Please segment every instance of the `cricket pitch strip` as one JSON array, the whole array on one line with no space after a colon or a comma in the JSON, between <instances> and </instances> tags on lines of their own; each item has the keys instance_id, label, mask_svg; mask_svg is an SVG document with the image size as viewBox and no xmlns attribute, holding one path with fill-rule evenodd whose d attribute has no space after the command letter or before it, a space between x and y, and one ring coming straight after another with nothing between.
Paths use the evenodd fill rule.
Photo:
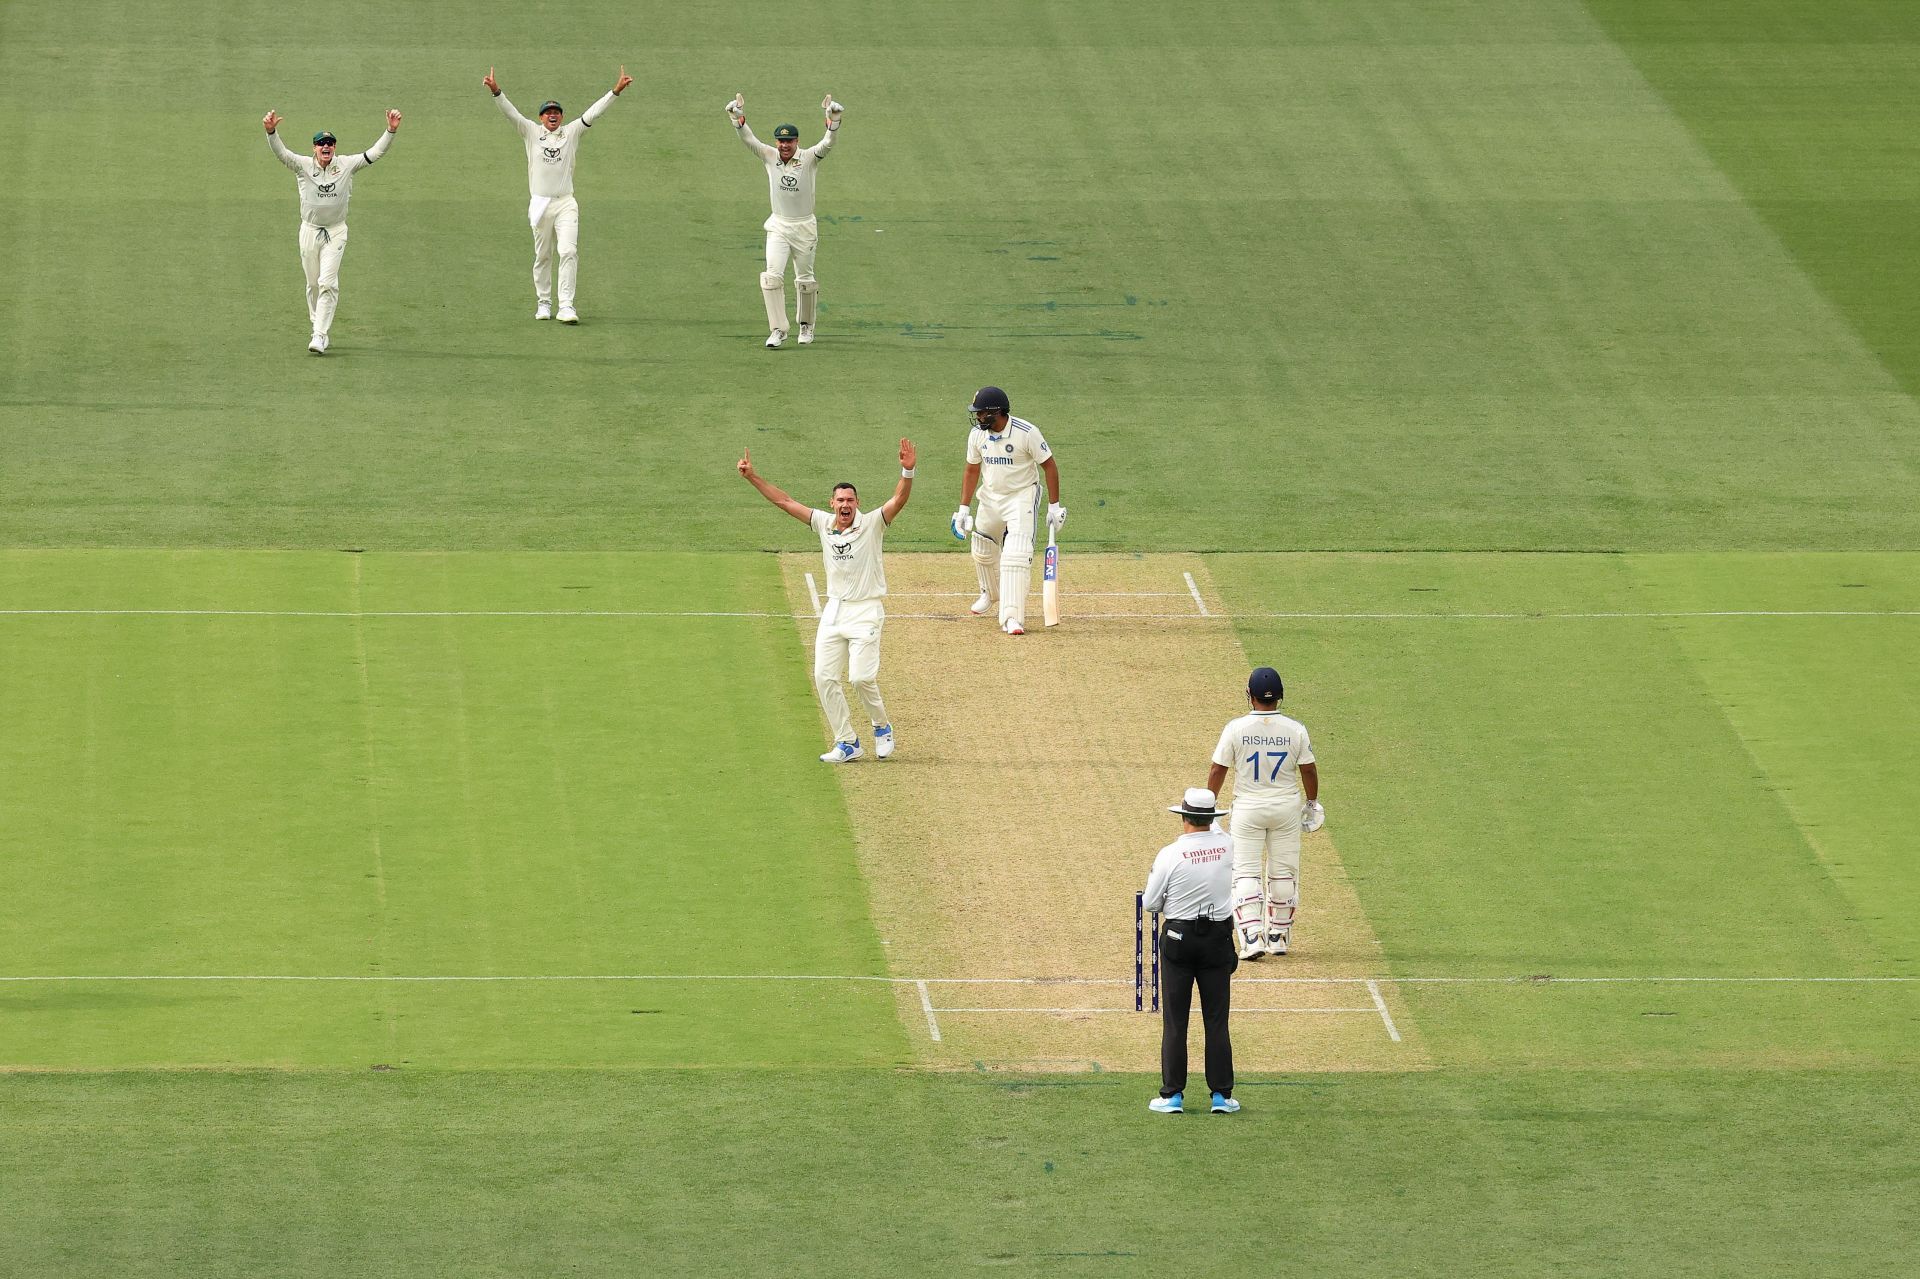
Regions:
<instances>
[{"instance_id":1,"label":"cricket pitch strip","mask_svg":"<svg viewBox=\"0 0 1920 1279\"><path fill-rule=\"evenodd\" d=\"M1029 600L1027 635L1011 638L967 611L977 586L966 554L888 554L889 603L879 680L901 745L885 763L868 758L839 768L875 922L899 984L899 1015L925 1067L1033 1071L1158 1070L1159 1017L1133 1011L1132 906L1156 852L1181 829L1167 808L1189 785L1202 785L1221 726L1245 708L1239 692L1251 665L1199 555L1073 555L1063 558L1062 625L1041 627L1037 585ZM1381 972L1380 950L1335 849L1340 778L1337 756L1324 760L1334 821L1304 842L1300 914L1291 955L1242 964L1235 979L1232 1033L1239 1072L1421 1068L1430 1062L1400 1007L1364 980ZM810 668L820 557L783 555L784 578ZM1284 706L1318 731L1309 696ZM1289 677L1287 654L1258 654ZM1189 1038L1199 1062L1197 1006Z\"/></svg>"}]
</instances>

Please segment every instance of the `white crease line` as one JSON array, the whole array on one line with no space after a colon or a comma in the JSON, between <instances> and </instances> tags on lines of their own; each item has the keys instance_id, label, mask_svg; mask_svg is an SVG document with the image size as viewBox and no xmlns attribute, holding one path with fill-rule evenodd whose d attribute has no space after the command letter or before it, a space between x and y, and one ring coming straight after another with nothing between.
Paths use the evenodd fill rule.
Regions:
<instances>
[{"instance_id":1,"label":"white crease line","mask_svg":"<svg viewBox=\"0 0 1920 1279\"><path fill-rule=\"evenodd\" d=\"M917 978L855 974L652 974L356 975L242 974L30 975L0 975L0 983L173 982L480 983L627 982L672 981L854 982L923 985L1132 986L1127 979L1064 977ZM1361 985L1456 984L1513 985L1632 984L1908 984L1920 981L1920 975L1860 976L1706 976L1666 975L1575 977L1519 976L1234 977L1235 985Z\"/></svg>"},{"instance_id":2,"label":"white crease line","mask_svg":"<svg viewBox=\"0 0 1920 1279\"><path fill-rule=\"evenodd\" d=\"M806 572L805 577L814 617L818 618L822 614L821 600L819 596L815 579L811 572Z\"/></svg>"},{"instance_id":3,"label":"white crease line","mask_svg":"<svg viewBox=\"0 0 1920 1279\"><path fill-rule=\"evenodd\" d=\"M1179 598L1182 592L1102 592L1076 591L1075 596L1082 598ZM976 598L978 592L923 592L890 590L887 598ZM1027 598L1034 598L1042 593L1038 591L1030 591Z\"/></svg>"},{"instance_id":4,"label":"white crease line","mask_svg":"<svg viewBox=\"0 0 1920 1279\"><path fill-rule=\"evenodd\" d=\"M1462 621L1495 620L1538 621L1722 619L1920 619L1920 610L1854 611L1727 610L1716 611L1549 613L1527 612L1448 613L1272 612L1214 613L1196 598L1201 613L1122 612L1074 613L1074 620L1160 621L1233 620L1356 621ZM197 617L366 619L513 618L705 619L714 618L798 620L789 612L733 610L343 610L31 608L0 608L0 617ZM958 622L971 620L969 613L889 613L888 621L915 620ZM819 597L811 574L806 575L818 617ZM1159 593L1143 593L1143 597L1166 597Z\"/></svg>"},{"instance_id":5,"label":"white crease line","mask_svg":"<svg viewBox=\"0 0 1920 1279\"><path fill-rule=\"evenodd\" d=\"M941 1007L932 1011L947 1014L1136 1014L1137 1010L1131 1008L1103 1007ZM1234 1016L1250 1014L1355 1014L1376 1015L1374 1006L1347 1008L1241 1007L1236 1005L1231 1011Z\"/></svg>"},{"instance_id":6,"label":"white crease line","mask_svg":"<svg viewBox=\"0 0 1920 1279\"><path fill-rule=\"evenodd\" d=\"M1375 981L1369 980L1366 984L1367 990L1392 1042L1397 1043L1401 1042L1401 1037L1390 1015L1384 1000Z\"/></svg>"},{"instance_id":7,"label":"white crease line","mask_svg":"<svg viewBox=\"0 0 1920 1279\"><path fill-rule=\"evenodd\" d=\"M933 1042L940 1042L942 1038L934 1008L931 1002L927 984L923 979L915 982L927 1021L930 1037Z\"/></svg>"},{"instance_id":8,"label":"white crease line","mask_svg":"<svg viewBox=\"0 0 1920 1279\"><path fill-rule=\"evenodd\" d=\"M1211 616L1201 596L1194 578L1191 572L1184 572L1183 575L1188 589L1202 618Z\"/></svg>"}]
</instances>

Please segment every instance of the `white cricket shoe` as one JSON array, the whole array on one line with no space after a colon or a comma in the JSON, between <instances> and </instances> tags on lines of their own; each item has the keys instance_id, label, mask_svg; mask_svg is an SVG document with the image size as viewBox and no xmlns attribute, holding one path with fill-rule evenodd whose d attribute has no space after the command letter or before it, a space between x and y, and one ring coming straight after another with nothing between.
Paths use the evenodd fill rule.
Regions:
<instances>
[{"instance_id":1,"label":"white cricket shoe","mask_svg":"<svg viewBox=\"0 0 1920 1279\"><path fill-rule=\"evenodd\" d=\"M786 337L786 329L773 329L764 343L767 349L777 349L781 347Z\"/></svg>"},{"instance_id":2,"label":"white cricket shoe","mask_svg":"<svg viewBox=\"0 0 1920 1279\"><path fill-rule=\"evenodd\" d=\"M1022 624L1012 619L1009 619L1004 623L1002 628L1007 635L1012 636L1024 635L1025 631Z\"/></svg>"},{"instance_id":3,"label":"white cricket shoe","mask_svg":"<svg viewBox=\"0 0 1920 1279\"><path fill-rule=\"evenodd\" d=\"M1265 949L1266 953L1277 956L1288 954L1289 944L1289 930L1275 930L1268 933Z\"/></svg>"},{"instance_id":4,"label":"white cricket shoe","mask_svg":"<svg viewBox=\"0 0 1920 1279\"><path fill-rule=\"evenodd\" d=\"M563 305L559 308L557 318L560 324L575 325L579 323L579 315L573 306Z\"/></svg>"},{"instance_id":5,"label":"white cricket shoe","mask_svg":"<svg viewBox=\"0 0 1920 1279\"><path fill-rule=\"evenodd\" d=\"M1249 942L1243 937L1238 940L1237 954L1240 960L1248 962L1261 960L1267 955L1268 951L1263 941L1259 940Z\"/></svg>"},{"instance_id":6,"label":"white cricket shoe","mask_svg":"<svg viewBox=\"0 0 1920 1279\"><path fill-rule=\"evenodd\" d=\"M970 607L970 613L976 616L983 616L992 609L994 601L992 595L984 590L976 599Z\"/></svg>"},{"instance_id":7,"label":"white cricket shoe","mask_svg":"<svg viewBox=\"0 0 1920 1279\"><path fill-rule=\"evenodd\" d=\"M860 759L863 755L862 746L857 742L839 742L831 749L819 757L822 762L838 764Z\"/></svg>"},{"instance_id":8,"label":"white cricket shoe","mask_svg":"<svg viewBox=\"0 0 1920 1279\"><path fill-rule=\"evenodd\" d=\"M878 760L885 760L894 753L896 742L894 733L890 724L874 727L875 755Z\"/></svg>"},{"instance_id":9,"label":"white cricket shoe","mask_svg":"<svg viewBox=\"0 0 1920 1279\"><path fill-rule=\"evenodd\" d=\"M801 323L798 327L798 334L797 341L799 345L810 345L814 340L814 331L812 323Z\"/></svg>"},{"instance_id":10,"label":"white cricket shoe","mask_svg":"<svg viewBox=\"0 0 1920 1279\"><path fill-rule=\"evenodd\" d=\"M536 306L534 317L535 321L545 321L552 319L553 313L551 304L541 300Z\"/></svg>"},{"instance_id":11,"label":"white cricket shoe","mask_svg":"<svg viewBox=\"0 0 1920 1279\"><path fill-rule=\"evenodd\" d=\"M311 337L307 350L316 355L323 355L328 347L328 339L326 335L315 332Z\"/></svg>"}]
</instances>

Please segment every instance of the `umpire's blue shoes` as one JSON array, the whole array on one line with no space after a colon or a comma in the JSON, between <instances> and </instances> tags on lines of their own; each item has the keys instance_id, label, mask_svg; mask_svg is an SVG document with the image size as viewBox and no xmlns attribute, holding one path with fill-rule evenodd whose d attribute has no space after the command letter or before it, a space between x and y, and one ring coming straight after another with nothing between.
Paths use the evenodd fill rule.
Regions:
<instances>
[{"instance_id":1,"label":"umpire's blue shoes","mask_svg":"<svg viewBox=\"0 0 1920 1279\"><path fill-rule=\"evenodd\" d=\"M863 751L858 741L836 743L834 747L820 756L822 762L837 764L856 760L862 757Z\"/></svg>"},{"instance_id":2,"label":"umpire's blue shoes","mask_svg":"<svg viewBox=\"0 0 1920 1279\"><path fill-rule=\"evenodd\" d=\"M1178 1114L1183 1113L1183 1094L1176 1093L1169 1097L1157 1097L1150 1102L1149 1107L1152 1112L1164 1114Z\"/></svg>"},{"instance_id":3,"label":"umpire's blue shoes","mask_svg":"<svg viewBox=\"0 0 1920 1279\"><path fill-rule=\"evenodd\" d=\"M1215 1091L1211 1096L1211 1113L1220 1114L1229 1114L1236 1113L1241 1109L1240 1102Z\"/></svg>"}]
</instances>

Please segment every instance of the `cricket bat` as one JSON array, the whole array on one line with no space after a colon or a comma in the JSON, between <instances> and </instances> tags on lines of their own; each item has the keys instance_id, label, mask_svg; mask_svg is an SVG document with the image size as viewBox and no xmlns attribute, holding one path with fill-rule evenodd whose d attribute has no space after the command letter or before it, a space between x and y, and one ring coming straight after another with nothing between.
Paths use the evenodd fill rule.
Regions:
<instances>
[{"instance_id":1,"label":"cricket bat","mask_svg":"<svg viewBox=\"0 0 1920 1279\"><path fill-rule=\"evenodd\" d=\"M1060 620L1058 574L1058 552L1055 530L1050 528L1048 545L1044 556L1043 587L1043 615L1045 627L1057 626Z\"/></svg>"}]
</instances>

